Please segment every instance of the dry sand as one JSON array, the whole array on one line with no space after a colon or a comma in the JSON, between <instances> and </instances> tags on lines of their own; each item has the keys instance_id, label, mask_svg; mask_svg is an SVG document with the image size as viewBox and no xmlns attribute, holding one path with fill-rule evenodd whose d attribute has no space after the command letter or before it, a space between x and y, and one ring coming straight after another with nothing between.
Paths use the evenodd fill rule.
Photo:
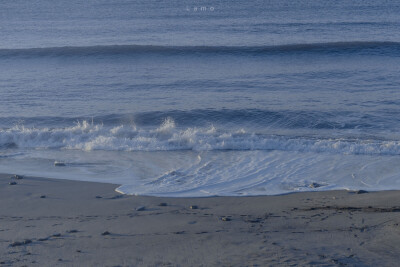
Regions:
<instances>
[{"instance_id":1,"label":"dry sand","mask_svg":"<svg viewBox=\"0 0 400 267\"><path fill-rule=\"evenodd\" d=\"M340 191L300 193L277 196L194 198L163 198L120 195L113 190L118 185L26 177L20 180L10 179L10 175L0 175L0 266L271 266L306 266L310 265L327 266L343 265L356 266L397 266L400 261L400 191L390 191L359 194L354 192ZM10 181L16 181L16 185L9 185ZM189 207L197 205L197 210ZM166 206L158 205L166 202Z\"/></svg>"}]
</instances>

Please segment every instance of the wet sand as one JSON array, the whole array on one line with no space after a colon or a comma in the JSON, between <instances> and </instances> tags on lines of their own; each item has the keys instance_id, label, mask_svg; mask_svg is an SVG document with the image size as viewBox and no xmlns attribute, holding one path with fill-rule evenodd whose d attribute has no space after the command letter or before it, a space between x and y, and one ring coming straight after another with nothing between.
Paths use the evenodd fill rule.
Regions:
<instances>
[{"instance_id":1,"label":"wet sand","mask_svg":"<svg viewBox=\"0 0 400 267\"><path fill-rule=\"evenodd\" d=\"M308 265L333 266L339 265L360 266L396 266L400 260L400 191L368 192L358 192L338 191L299 193L277 196L192 198L164 198L121 195L114 191L118 185L27 177L20 179L10 179L11 175L0 175L0 266L255 266L277 265L281 266Z\"/></svg>"}]
</instances>

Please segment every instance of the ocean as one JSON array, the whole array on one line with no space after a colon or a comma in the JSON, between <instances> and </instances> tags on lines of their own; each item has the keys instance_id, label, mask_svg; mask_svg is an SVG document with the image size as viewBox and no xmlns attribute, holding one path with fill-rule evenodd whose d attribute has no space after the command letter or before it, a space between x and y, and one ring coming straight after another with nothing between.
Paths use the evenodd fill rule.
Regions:
<instances>
[{"instance_id":1,"label":"ocean","mask_svg":"<svg viewBox=\"0 0 400 267\"><path fill-rule=\"evenodd\" d=\"M140 1L58 1L36 0L32 1L0 1L0 172L46 177L120 184L118 191L127 194L180 197L271 195L303 191L343 189L386 190L400 188L400 1L314 1L310 0L248 1L228 0L196 1Z\"/></svg>"}]
</instances>

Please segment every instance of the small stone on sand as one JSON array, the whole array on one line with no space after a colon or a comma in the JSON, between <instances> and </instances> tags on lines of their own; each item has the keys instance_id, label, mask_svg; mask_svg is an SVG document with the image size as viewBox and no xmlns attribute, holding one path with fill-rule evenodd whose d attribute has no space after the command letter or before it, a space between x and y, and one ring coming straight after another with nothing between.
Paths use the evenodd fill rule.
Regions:
<instances>
[{"instance_id":1,"label":"small stone on sand","mask_svg":"<svg viewBox=\"0 0 400 267\"><path fill-rule=\"evenodd\" d=\"M136 211L144 211L145 209L145 207L144 206L140 206L136 208Z\"/></svg>"},{"instance_id":2,"label":"small stone on sand","mask_svg":"<svg viewBox=\"0 0 400 267\"><path fill-rule=\"evenodd\" d=\"M322 185L315 182L314 182L310 184L309 187L310 188L318 188L322 186Z\"/></svg>"},{"instance_id":3,"label":"small stone on sand","mask_svg":"<svg viewBox=\"0 0 400 267\"><path fill-rule=\"evenodd\" d=\"M160 202L158 206L167 206L167 203L163 202L161 204Z\"/></svg>"},{"instance_id":4,"label":"small stone on sand","mask_svg":"<svg viewBox=\"0 0 400 267\"><path fill-rule=\"evenodd\" d=\"M359 190L355 192L357 193L355 194L364 194L369 192L364 190Z\"/></svg>"},{"instance_id":5,"label":"small stone on sand","mask_svg":"<svg viewBox=\"0 0 400 267\"><path fill-rule=\"evenodd\" d=\"M12 178L19 179L23 179L23 177L24 176L20 175L15 174Z\"/></svg>"},{"instance_id":6,"label":"small stone on sand","mask_svg":"<svg viewBox=\"0 0 400 267\"><path fill-rule=\"evenodd\" d=\"M14 247L23 245L23 243L18 241L17 241L14 242L9 245L12 247Z\"/></svg>"},{"instance_id":7,"label":"small stone on sand","mask_svg":"<svg viewBox=\"0 0 400 267\"><path fill-rule=\"evenodd\" d=\"M45 195L41 195L40 198L46 198L46 196Z\"/></svg>"},{"instance_id":8,"label":"small stone on sand","mask_svg":"<svg viewBox=\"0 0 400 267\"><path fill-rule=\"evenodd\" d=\"M13 181L8 183L10 184L8 185L17 185L17 183Z\"/></svg>"},{"instance_id":9,"label":"small stone on sand","mask_svg":"<svg viewBox=\"0 0 400 267\"><path fill-rule=\"evenodd\" d=\"M110 235L110 232L106 231L101 234L101 235L105 236L106 235Z\"/></svg>"},{"instance_id":10,"label":"small stone on sand","mask_svg":"<svg viewBox=\"0 0 400 267\"><path fill-rule=\"evenodd\" d=\"M230 221L232 220L228 217L222 217L221 220L224 221Z\"/></svg>"},{"instance_id":11,"label":"small stone on sand","mask_svg":"<svg viewBox=\"0 0 400 267\"><path fill-rule=\"evenodd\" d=\"M191 204L190 209L198 209L198 206L194 205L192 205Z\"/></svg>"},{"instance_id":12,"label":"small stone on sand","mask_svg":"<svg viewBox=\"0 0 400 267\"><path fill-rule=\"evenodd\" d=\"M103 198L101 196L96 196L95 198L99 199Z\"/></svg>"},{"instance_id":13,"label":"small stone on sand","mask_svg":"<svg viewBox=\"0 0 400 267\"><path fill-rule=\"evenodd\" d=\"M27 239L21 242L17 241L10 244L11 247L21 246L24 245L32 243L33 242L29 239Z\"/></svg>"},{"instance_id":14,"label":"small stone on sand","mask_svg":"<svg viewBox=\"0 0 400 267\"><path fill-rule=\"evenodd\" d=\"M176 231L178 232L174 232L174 234L184 234L186 232L184 231Z\"/></svg>"},{"instance_id":15,"label":"small stone on sand","mask_svg":"<svg viewBox=\"0 0 400 267\"><path fill-rule=\"evenodd\" d=\"M54 166L66 166L66 164L62 162L59 162L55 161L54 164Z\"/></svg>"}]
</instances>

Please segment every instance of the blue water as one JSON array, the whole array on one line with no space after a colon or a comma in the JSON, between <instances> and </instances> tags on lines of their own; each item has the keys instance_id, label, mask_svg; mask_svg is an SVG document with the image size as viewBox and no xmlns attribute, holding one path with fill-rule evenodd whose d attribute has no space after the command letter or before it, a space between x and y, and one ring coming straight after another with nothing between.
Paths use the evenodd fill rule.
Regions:
<instances>
[{"instance_id":1,"label":"blue water","mask_svg":"<svg viewBox=\"0 0 400 267\"><path fill-rule=\"evenodd\" d=\"M174 196L250 195L277 194L298 191L339 189L362 189L373 190L400 189L400 37L400 3L396 1L232 1L50 1L4 1L0 3L0 132L0 172L115 183L123 185L117 190L130 194ZM55 166L54 162L62 162L66 166Z\"/></svg>"}]
</instances>

